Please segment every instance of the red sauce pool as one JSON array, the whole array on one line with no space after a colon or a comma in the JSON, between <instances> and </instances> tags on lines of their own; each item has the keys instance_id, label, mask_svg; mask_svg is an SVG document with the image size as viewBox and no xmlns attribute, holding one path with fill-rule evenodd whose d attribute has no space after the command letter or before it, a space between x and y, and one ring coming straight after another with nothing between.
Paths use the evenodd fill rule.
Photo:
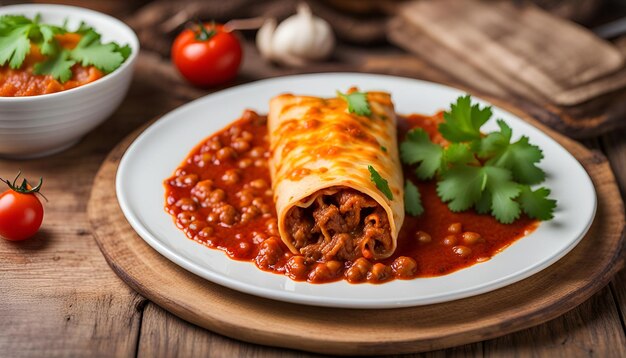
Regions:
<instances>
[{"instance_id":1,"label":"red sauce pool","mask_svg":"<svg viewBox=\"0 0 626 358\"><path fill-rule=\"evenodd\" d=\"M398 238L398 248L392 256L379 262L365 262L370 271L359 280L348 274L353 262L335 263L308 262L301 256L292 254L280 240L271 189L271 181L267 163L269 144L265 117L247 110L241 118L197 145L171 177L165 180L166 198L165 210L172 215L176 224L189 238L214 249L222 250L232 259L252 262L262 270L286 275L295 280L322 283L345 279L353 283L361 282L380 283L398 278L407 279L444 275L489 259L515 241L535 230L539 222L523 216L512 224L501 224L492 217L469 211L453 214L437 195L434 181L423 182L414 177L412 168L404 167L405 179L413 181L419 187L425 211L420 217L406 216ZM423 127L436 143L444 140L437 134L437 125L442 119L442 113L433 116L411 115L399 119L398 134L400 141L410 128ZM414 260L416 267L409 276L395 269L406 257Z\"/></svg>"}]
</instances>

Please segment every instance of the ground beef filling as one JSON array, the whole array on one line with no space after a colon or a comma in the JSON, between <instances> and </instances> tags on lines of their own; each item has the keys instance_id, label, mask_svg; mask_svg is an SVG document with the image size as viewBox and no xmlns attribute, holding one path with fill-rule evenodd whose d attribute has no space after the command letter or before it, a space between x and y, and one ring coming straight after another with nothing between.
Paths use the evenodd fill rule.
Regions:
<instances>
[{"instance_id":1,"label":"ground beef filling","mask_svg":"<svg viewBox=\"0 0 626 358\"><path fill-rule=\"evenodd\" d=\"M391 231L387 215L384 209L374 200L352 189L344 188L331 195L319 195L308 208L295 207L290 210L286 219L286 228L296 248L305 256L312 259L325 261L334 260L354 260L359 257L371 258L377 256L391 248L392 244Z\"/></svg>"}]
</instances>

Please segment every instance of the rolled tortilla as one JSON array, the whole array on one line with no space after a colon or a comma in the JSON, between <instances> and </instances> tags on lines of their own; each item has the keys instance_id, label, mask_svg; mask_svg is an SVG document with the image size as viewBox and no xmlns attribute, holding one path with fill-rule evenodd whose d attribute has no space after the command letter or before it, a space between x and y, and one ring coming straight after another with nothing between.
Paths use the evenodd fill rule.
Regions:
<instances>
[{"instance_id":1,"label":"rolled tortilla","mask_svg":"<svg viewBox=\"0 0 626 358\"><path fill-rule=\"evenodd\" d=\"M369 117L349 113L346 100L339 98L323 98L285 94L275 97L271 100L268 122L271 151L269 164L281 238L293 253L299 253L317 260L353 260L359 257L381 259L389 256L396 250L398 234L404 219L403 178L397 147L395 110L389 94L382 92L367 92L367 97L372 113ZM388 182L393 198L388 198L371 179L370 165Z\"/></svg>"}]
</instances>

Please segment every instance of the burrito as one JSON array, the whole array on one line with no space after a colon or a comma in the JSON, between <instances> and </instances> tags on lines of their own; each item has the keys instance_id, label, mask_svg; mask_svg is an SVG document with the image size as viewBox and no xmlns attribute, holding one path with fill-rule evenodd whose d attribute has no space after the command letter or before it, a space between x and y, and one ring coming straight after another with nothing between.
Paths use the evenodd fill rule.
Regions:
<instances>
[{"instance_id":1,"label":"burrito","mask_svg":"<svg viewBox=\"0 0 626 358\"><path fill-rule=\"evenodd\" d=\"M324 98L286 94L275 97L270 102L268 124L271 153L269 165L281 239L292 252L319 261L339 260L350 261L360 257L371 259L382 259L390 256L396 249L398 234L404 219L403 177L397 147L395 110L389 94L382 92L356 93L366 98L370 114L356 114L348 105L347 97ZM353 88L348 94L358 91Z\"/></svg>"}]
</instances>

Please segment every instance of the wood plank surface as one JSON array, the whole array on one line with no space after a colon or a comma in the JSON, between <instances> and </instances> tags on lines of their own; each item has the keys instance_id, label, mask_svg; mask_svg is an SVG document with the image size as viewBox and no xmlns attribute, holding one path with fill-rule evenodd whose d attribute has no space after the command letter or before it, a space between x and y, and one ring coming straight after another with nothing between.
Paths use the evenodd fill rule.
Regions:
<instances>
[{"instance_id":1,"label":"wood plank surface","mask_svg":"<svg viewBox=\"0 0 626 358\"><path fill-rule=\"evenodd\" d=\"M541 347L541 356L562 358L590 356L605 357L626 357L626 341L622 327L614 325L620 318L610 289L606 287L580 306L558 318L541 325L523 331L485 342L484 347L485 357L532 357L537 356L537 347Z\"/></svg>"},{"instance_id":2,"label":"wood plank surface","mask_svg":"<svg viewBox=\"0 0 626 358\"><path fill-rule=\"evenodd\" d=\"M626 198L626 129L613 131L613 132L606 135L601 138L601 143L603 146L616 177L623 197Z\"/></svg>"},{"instance_id":3,"label":"wood plank surface","mask_svg":"<svg viewBox=\"0 0 626 358\"><path fill-rule=\"evenodd\" d=\"M626 200L626 130L619 130L606 135L601 138L601 143L606 153L619 184L623 198ZM610 283L610 287L616 301L621 317L622 328L626 329L626 270L621 270Z\"/></svg>"},{"instance_id":4,"label":"wood plank surface","mask_svg":"<svg viewBox=\"0 0 626 358\"><path fill-rule=\"evenodd\" d=\"M137 341L137 331L140 325L140 307L143 299L109 271L105 261L99 255L98 249L88 232L85 215L71 212L75 219L74 223L53 227L49 226L35 238L26 243L14 244L0 239L0 256L3 264L0 274L0 353L8 357L63 356L106 356L133 357ZM60 222L65 220L69 211L48 219Z\"/></svg>"},{"instance_id":5,"label":"wood plank surface","mask_svg":"<svg viewBox=\"0 0 626 358\"><path fill-rule=\"evenodd\" d=\"M391 19L388 25L388 34L390 41L408 50L429 62L432 66L461 80L465 86L485 93L497 95L503 98L520 97L539 103L547 102L545 98L527 85L520 81L511 81L508 75L499 71L488 72L474 66L461 55L442 46L420 29L412 24L402 16Z\"/></svg>"},{"instance_id":6,"label":"wood plank surface","mask_svg":"<svg viewBox=\"0 0 626 358\"><path fill-rule=\"evenodd\" d=\"M13 177L20 168L29 178L45 177L43 191L50 201L45 204L45 220L41 231L32 239L17 243L0 240L0 346L0 351L12 357L57 356L108 356L133 357L136 348L142 299L110 271L91 235L85 208L93 177L110 144L105 144L105 137L97 134L108 130L100 128L78 146L62 154L48 158L23 162L0 160L0 177ZM118 118L125 113L123 109L116 114Z\"/></svg>"},{"instance_id":7,"label":"wood plank surface","mask_svg":"<svg viewBox=\"0 0 626 358\"><path fill-rule=\"evenodd\" d=\"M399 13L408 22L479 69L493 76L508 77L507 84L519 81L524 83L558 104L571 105L578 104L592 98L579 95L573 100L562 93L617 71L623 64L623 59L618 50L606 42L600 41L589 31L573 24L555 18L529 3L519 6L507 1L489 3L475 0L458 1L448 0L427 0L412 2L402 7Z\"/></svg>"},{"instance_id":8,"label":"wood plank surface","mask_svg":"<svg viewBox=\"0 0 626 358\"><path fill-rule=\"evenodd\" d=\"M226 337L191 324L162 309L153 303L149 303L144 310L138 356L140 358L151 358L188 357L186 356L224 358L239 357L272 358L276 357L293 358L313 358L323 356L318 354L294 350L284 349L248 343ZM482 356L482 343L475 343L437 351L400 355L405 358L434 358L441 357L452 358L475 357ZM401 357L397 355L386 357Z\"/></svg>"},{"instance_id":9,"label":"wood plank surface","mask_svg":"<svg viewBox=\"0 0 626 358\"><path fill-rule=\"evenodd\" d=\"M317 356L315 354L252 344L240 341L217 334L191 324L171 314L151 302L145 309L142 324L141 337L137 356L141 358L198 357L213 357L217 358L240 357L289 357L300 358Z\"/></svg>"}]
</instances>

